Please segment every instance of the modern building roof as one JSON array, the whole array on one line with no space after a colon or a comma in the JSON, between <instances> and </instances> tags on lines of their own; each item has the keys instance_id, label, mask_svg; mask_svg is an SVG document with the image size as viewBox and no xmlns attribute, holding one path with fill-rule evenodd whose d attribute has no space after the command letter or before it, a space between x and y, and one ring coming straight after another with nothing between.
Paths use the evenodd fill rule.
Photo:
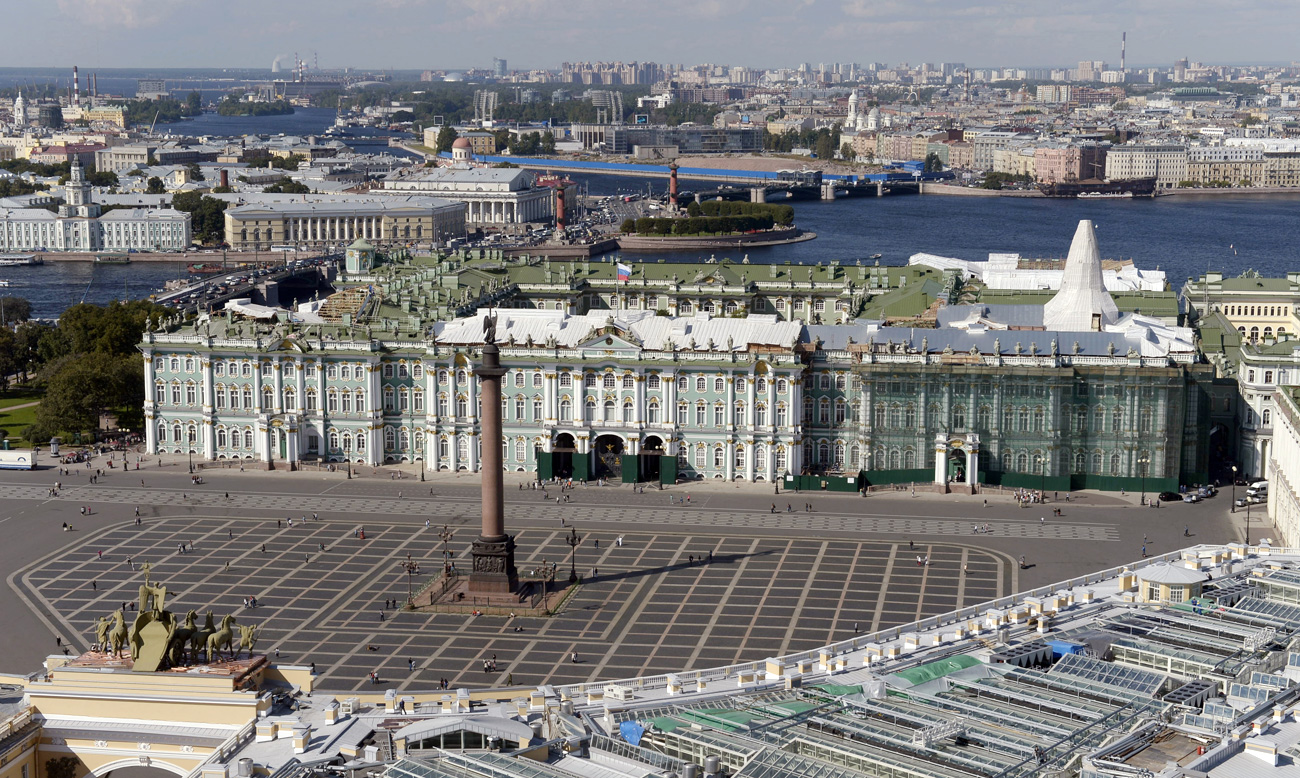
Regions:
<instances>
[{"instance_id":1,"label":"modern building roof","mask_svg":"<svg viewBox=\"0 0 1300 778\"><path fill-rule=\"evenodd\" d=\"M1183 567L1179 567L1166 563L1145 567L1138 575L1140 580L1159 584L1167 584L1178 585L1202 582L1206 579L1202 573Z\"/></svg>"}]
</instances>

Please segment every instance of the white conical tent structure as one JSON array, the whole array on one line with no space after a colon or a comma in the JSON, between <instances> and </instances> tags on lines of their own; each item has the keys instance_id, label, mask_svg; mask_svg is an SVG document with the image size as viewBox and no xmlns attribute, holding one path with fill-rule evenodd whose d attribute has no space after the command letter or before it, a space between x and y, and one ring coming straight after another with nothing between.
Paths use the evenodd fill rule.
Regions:
<instances>
[{"instance_id":1,"label":"white conical tent structure","mask_svg":"<svg viewBox=\"0 0 1300 778\"><path fill-rule=\"evenodd\" d=\"M1069 251L1059 292L1044 305L1044 326L1046 330L1061 331L1083 331L1096 330L1115 323L1119 317L1118 309L1104 285L1098 247L1092 221L1081 219Z\"/></svg>"}]
</instances>

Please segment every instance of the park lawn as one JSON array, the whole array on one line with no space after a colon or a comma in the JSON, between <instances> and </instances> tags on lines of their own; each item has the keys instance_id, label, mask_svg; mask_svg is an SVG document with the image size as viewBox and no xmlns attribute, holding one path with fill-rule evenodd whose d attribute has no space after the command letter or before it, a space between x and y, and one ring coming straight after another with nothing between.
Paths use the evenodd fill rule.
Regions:
<instances>
[{"instance_id":1,"label":"park lawn","mask_svg":"<svg viewBox=\"0 0 1300 778\"><path fill-rule=\"evenodd\" d=\"M7 430L11 446L26 447L33 446L32 442L22 437L24 429L35 422L38 405L14 410L8 410L0 409L0 429Z\"/></svg>"},{"instance_id":2,"label":"park lawn","mask_svg":"<svg viewBox=\"0 0 1300 778\"><path fill-rule=\"evenodd\" d=\"M6 409L15 405L20 405L39 400L43 396L41 392L28 389L11 389L0 392L0 410Z\"/></svg>"}]
</instances>

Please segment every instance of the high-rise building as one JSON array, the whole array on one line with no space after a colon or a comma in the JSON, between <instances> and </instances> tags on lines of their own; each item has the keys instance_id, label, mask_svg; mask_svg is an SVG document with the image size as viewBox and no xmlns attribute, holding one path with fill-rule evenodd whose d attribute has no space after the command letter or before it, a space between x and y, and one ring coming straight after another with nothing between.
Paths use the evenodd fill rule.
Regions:
<instances>
[{"instance_id":1,"label":"high-rise building","mask_svg":"<svg viewBox=\"0 0 1300 778\"><path fill-rule=\"evenodd\" d=\"M495 76L499 78L506 76L508 71L507 62L506 58L493 58L493 71Z\"/></svg>"}]
</instances>

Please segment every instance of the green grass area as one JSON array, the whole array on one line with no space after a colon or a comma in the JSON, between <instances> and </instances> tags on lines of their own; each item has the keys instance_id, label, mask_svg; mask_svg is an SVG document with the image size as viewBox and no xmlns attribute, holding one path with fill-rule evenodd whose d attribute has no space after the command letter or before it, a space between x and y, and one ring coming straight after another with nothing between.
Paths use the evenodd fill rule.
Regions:
<instances>
[{"instance_id":1,"label":"green grass area","mask_svg":"<svg viewBox=\"0 0 1300 778\"><path fill-rule=\"evenodd\" d=\"M42 396L40 392L34 390L24 389L11 389L0 392L0 410L6 409L16 405L20 405L39 400Z\"/></svg>"},{"instance_id":2,"label":"green grass area","mask_svg":"<svg viewBox=\"0 0 1300 778\"><path fill-rule=\"evenodd\" d=\"M0 428L7 431L11 447L24 448L33 445L31 441L22 438L23 432L28 426L34 423L36 418L37 406L32 406L15 410L6 410L0 409ZM30 402L29 398L23 402Z\"/></svg>"}]
</instances>

